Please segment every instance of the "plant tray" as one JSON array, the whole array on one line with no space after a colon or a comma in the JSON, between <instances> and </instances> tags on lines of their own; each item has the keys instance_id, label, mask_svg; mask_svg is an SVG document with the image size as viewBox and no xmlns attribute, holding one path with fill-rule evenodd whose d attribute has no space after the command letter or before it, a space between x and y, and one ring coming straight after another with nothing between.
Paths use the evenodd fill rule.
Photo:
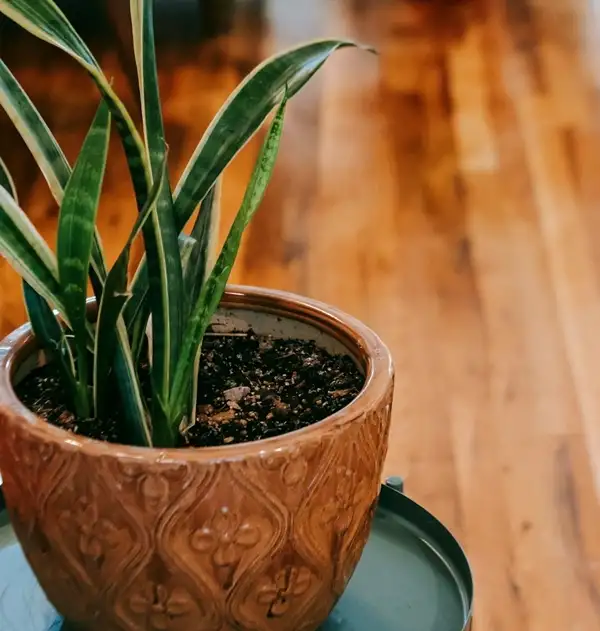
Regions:
<instances>
[{"instance_id":1,"label":"plant tray","mask_svg":"<svg viewBox=\"0 0 600 631\"><path fill-rule=\"evenodd\" d=\"M433 516L403 493L401 478L391 478L383 486L369 541L349 586L321 631L466 631L470 628L473 591L472 574L465 554L450 532ZM27 563L9 525L7 513L0 508L0 630L5 631L68 631L69 627L56 613L46 599Z\"/></svg>"}]
</instances>

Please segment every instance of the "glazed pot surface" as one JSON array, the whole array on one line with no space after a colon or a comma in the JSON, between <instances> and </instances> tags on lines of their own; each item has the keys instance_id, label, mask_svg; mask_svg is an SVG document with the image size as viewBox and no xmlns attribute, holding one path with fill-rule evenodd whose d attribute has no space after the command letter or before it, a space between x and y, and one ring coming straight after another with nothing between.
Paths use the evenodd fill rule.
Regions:
<instances>
[{"instance_id":1,"label":"glazed pot surface","mask_svg":"<svg viewBox=\"0 0 600 631\"><path fill-rule=\"evenodd\" d=\"M35 367L38 352L27 328L19 330L0 346L0 465L12 524L33 570L52 604L68 619L94 631L313 631L324 621L350 579L368 537L378 495L389 430L393 382L390 354L378 338L359 322L321 304L283 293L232 287L223 298L219 321L226 328L251 325L258 332L284 336L311 337L334 351L347 349L365 371L366 384L359 396L340 412L307 428L267 440L215 448L164 450L111 445L69 434L38 419L17 401L10 383Z\"/></svg>"}]
</instances>

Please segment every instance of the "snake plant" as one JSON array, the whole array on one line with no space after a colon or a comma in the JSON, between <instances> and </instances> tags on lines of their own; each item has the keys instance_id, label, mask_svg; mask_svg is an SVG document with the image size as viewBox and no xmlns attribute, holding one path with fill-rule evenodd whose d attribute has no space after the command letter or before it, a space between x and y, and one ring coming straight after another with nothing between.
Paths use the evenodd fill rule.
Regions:
<instances>
[{"instance_id":1,"label":"snake plant","mask_svg":"<svg viewBox=\"0 0 600 631\"><path fill-rule=\"evenodd\" d=\"M140 132L92 53L53 0L0 0L0 12L35 36L64 51L86 70L98 89L98 109L74 165L70 165L43 118L6 65L0 59L0 102L32 153L59 207L57 241L53 249L45 242L20 206L14 184L5 164L0 160L0 252L22 276L25 302L34 334L57 366L76 415L82 418L102 418L106 413L110 379L118 384L124 437L131 444L166 447L178 445L178 434L194 422L199 361L203 338L224 292L244 231L259 206L272 173L280 141L286 104L339 48L356 45L349 41L330 39L305 43L269 58L250 73L231 94L206 130L175 187L171 186L157 74L153 22L153 0L130 0L131 20L144 127ZM109 270L95 223L107 159L110 130L114 123L123 147L139 212L129 238ZM272 119L240 207L218 257L215 240L218 233L220 177L231 160L274 112ZM144 255L135 273L128 275L130 247L139 233L143 236ZM142 395L140 380L141 365L151 366L151 396ZM86 306L88 281L92 286L97 306L97 317L91 322ZM190 234L182 231L198 209Z\"/></svg>"}]
</instances>

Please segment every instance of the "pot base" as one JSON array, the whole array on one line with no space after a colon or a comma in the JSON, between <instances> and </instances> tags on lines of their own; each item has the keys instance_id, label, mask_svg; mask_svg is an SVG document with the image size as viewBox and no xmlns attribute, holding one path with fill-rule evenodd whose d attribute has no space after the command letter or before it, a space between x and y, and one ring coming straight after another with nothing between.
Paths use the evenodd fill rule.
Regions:
<instances>
[{"instance_id":1,"label":"pot base","mask_svg":"<svg viewBox=\"0 0 600 631\"><path fill-rule=\"evenodd\" d=\"M368 628L383 631L466 631L470 624L473 590L472 577L468 562L460 546L444 526L417 504L402 494L394 480L390 480L382 489L370 537L359 564L344 594L321 631L363 631ZM0 518L0 603L3 631L70 631L69 627L57 615L45 598L12 535L6 513L1 513Z\"/></svg>"}]
</instances>

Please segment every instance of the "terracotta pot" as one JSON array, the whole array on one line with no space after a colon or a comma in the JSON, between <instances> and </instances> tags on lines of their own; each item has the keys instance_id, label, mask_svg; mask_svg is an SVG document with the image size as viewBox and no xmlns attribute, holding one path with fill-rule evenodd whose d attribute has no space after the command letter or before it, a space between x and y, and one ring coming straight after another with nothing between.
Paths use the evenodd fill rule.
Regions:
<instances>
[{"instance_id":1,"label":"terracotta pot","mask_svg":"<svg viewBox=\"0 0 600 631\"><path fill-rule=\"evenodd\" d=\"M327 306L289 294L230 286L217 317L218 325L227 329L251 326L259 333L312 338L332 350L350 352L366 373L366 386L348 407L312 426L281 436L251 443L203 449L146 449L103 443L72 435L39 419L18 401L11 386L43 360L28 326L21 327L0 345L0 465L12 524L30 564L51 603L70 620L94 631L314 631L327 617L355 569L368 536L386 454L392 397L393 372L390 354L376 335L357 321Z\"/></svg>"}]
</instances>

